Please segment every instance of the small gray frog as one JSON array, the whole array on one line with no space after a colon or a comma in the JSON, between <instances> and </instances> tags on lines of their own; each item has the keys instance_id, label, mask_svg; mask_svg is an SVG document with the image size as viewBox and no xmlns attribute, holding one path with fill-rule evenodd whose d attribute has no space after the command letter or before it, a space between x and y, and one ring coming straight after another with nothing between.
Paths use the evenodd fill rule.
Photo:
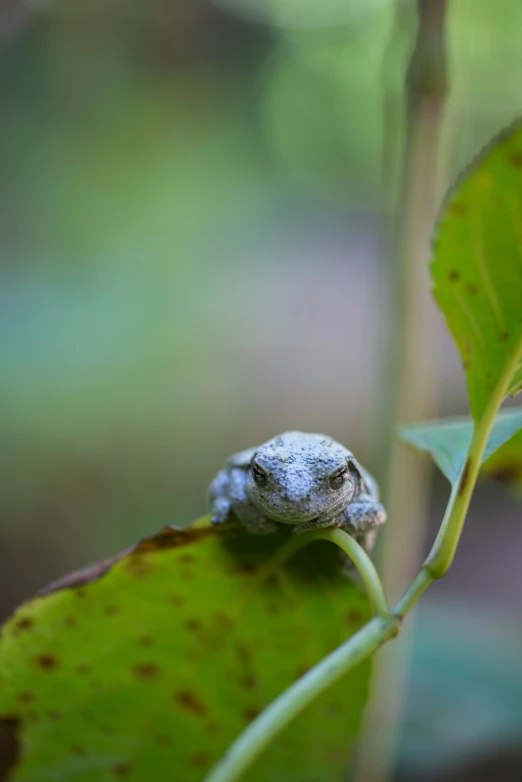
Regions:
<instances>
[{"instance_id":1,"label":"small gray frog","mask_svg":"<svg viewBox=\"0 0 522 782\"><path fill-rule=\"evenodd\" d=\"M321 434L292 431L279 435L258 447L251 448L231 456L210 485L209 496L213 524L221 524L233 515L239 519L251 533L274 533L280 524L292 526L294 534L325 527L341 527L350 534L368 551L372 548L378 527L386 521L386 511L380 503L378 487L374 479L357 461L349 450L331 438Z\"/></svg>"}]
</instances>

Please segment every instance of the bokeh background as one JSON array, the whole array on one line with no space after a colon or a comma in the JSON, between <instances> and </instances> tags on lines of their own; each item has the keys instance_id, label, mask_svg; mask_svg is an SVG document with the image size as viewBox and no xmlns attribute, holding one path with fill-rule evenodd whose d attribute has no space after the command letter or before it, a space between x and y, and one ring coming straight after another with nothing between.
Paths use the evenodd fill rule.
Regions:
<instances>
[{"instance_id":1,"label":"bokeh background","mask_svg":"<svg viewBox=\"0 0 522 782\"><path fill-rule=\"evenodd\" d=\"M380 423L389 401L389 336L394 315L389 291L396 271L385 239L393 204L383 180L383 169L394 172L395 158L383 162L383 151L401 147L404 127L404 76L415 38L415 2L379 0L2 0L0 7L0 331L1 346L0 619L46 582L91 560L106 556L169 523L184 525L206 511L206 486L227 455L291 428L327 432L348 445L371 468L379 473ZM400 779L520 779L522 726L521 503L502 486L485 482L478 490L454 568L423 600L415 630L397 774ZM522 112L522 4L517 0L448 0L446 34L449 82L441 144L441 183L449 181L491 136ZM438 314L424 353L435 361L437 411L441 415L468 412L460 363ZM434 476L426 543L438 526L448 491L443 479Z\"/></svg>"}]
</instances>

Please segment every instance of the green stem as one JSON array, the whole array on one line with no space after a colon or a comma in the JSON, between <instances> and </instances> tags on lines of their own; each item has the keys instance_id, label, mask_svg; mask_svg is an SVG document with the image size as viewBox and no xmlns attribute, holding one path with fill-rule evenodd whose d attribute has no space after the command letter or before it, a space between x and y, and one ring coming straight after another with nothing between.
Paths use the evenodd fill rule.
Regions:
<instances>
[{"instance_id":1,"label":"green stem","mask_svg":"<svg viewBox=\"0 0 522 782\"><path fill-rule=\"evenodd\" d=\"M498 410L507 393L513 376L522 358L522 333L508 362L507 362L487 405L476 425L465 463L451 496L446 514L432 549L425 563L425 567L437 578L443 576L451 565L460 536L469 504L478 475L485 447Z\"/></svg>"},{"instance_id":2,"label":"green stem","mask_svg":"<svg viewBox=\"0 0 522 782\"><path fill-rule=\"evenodd\" d=\"M340 547L348 556L352 560L360 575L370 600L374 613L386 619L390 616L390 610L385 596L383 587L373 562L356 540L343 530L338 528L332 529L327 528L306 534L307 542L319 539L330 541Z\"/></svg>"}]
</instances>

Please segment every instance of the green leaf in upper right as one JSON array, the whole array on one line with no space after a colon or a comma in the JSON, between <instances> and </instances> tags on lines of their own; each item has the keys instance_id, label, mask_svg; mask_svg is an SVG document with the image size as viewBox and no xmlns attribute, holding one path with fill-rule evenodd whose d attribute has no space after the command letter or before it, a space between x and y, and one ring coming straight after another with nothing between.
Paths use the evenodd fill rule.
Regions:
<instances>
[{"instance_id":1,"label":"green leaf in upper right","mask_svg":"<svg viewBox=\"0 0 522 782\"><path fill-rule=\"evenodd\" d=\"M520 122L504 132L487 147L464 173L450 192L443 208L437 234L431 271L434 285L434 295L458 347L466 374L472 416L476 421L480 418L503 373L507 372L511 378L506 392L514 396L522 387L522 125Z\"/></svg>"}]
</instances>

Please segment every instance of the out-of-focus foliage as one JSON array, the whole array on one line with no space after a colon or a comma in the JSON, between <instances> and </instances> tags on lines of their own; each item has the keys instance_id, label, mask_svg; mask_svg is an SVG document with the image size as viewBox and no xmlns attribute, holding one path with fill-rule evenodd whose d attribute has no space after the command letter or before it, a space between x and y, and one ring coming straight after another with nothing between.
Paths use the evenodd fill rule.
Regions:
<instances>
[{"instance_id":1,"label":"out-of-focus foliage","mask_svg":"<svg viewBox=\"0 0 522 782\"><path fill-rule=\"evenodd\" d=\"M473 763L479 764L494 753L519 746L522 732L522 669L520 665L521 643L519 630L513 623L509 613L482 604L480 611L472 611L468 602L444 599L421 601L413 633L413 642L411 654L411 675L405 707L405 725L400 748L399 768L408 780L435 778L446 779L450 769ZM497 768L499 779L516 779L503 773L503 769ZM470 775L469 779L488 779L477 772L476 776Z\"/></svg>"},{"instance_id":2,"label":"out-of-focus foliage","mask_svg":"<svg viewBox=\"0 0 522 782\"><path fill-rule=\"evenodd\" d=\"M337 27L349 23L356 25L376 16L376 12L382 11L384 7L390 8L393 4L392 0L327 0L320 3L313 0L213 0L216 4L235 12L246 18L267 23L279 28L288 29Z\"/></svg>"},{"instance_id":3,"label":"out-of-focus foliage","mask_svg":"<svg viewBox=\"0 0 522 782\"><path fill-rule=\"evenodd\" d=\"M458 480L466 458L473 434L473 419L464 417L457 417L448 419L428 422L402 427L399 434L401 439L421 450L430 452L439 468L452 484ZM501 465L515 459L517 452L519 457L518 468L522 472L522 453L515 446L521 439L515 435L522 427L522 410L508 410L498 414L483 455L483 462L492 457L493 461L485 467L486 475L495 469L494 464Z\"/></svg>"},{"instance_id":4,"label":"out-of-focus foliage","mask_svg":"<svg viewBox=\"0 0 522 782\"><path fill-rule=\"evenodd\" d=\"M0 641L0 768L3 781L42 782L50 778L66 781L79 774L84 782L111 782L120 778L139 781L174 778L187 782L198 782L246 725L283 690L369 619L369 605L359 588L343 574L338 548L319 542L306 547L282 565L271 567L270 561L290 535L251 536L242 526L216 529L205 522L184 530L167 528L128 551L105 575L98 566L67 580L59 591L26 603L4 627ZM370 660L318 700L293 722L247 774L251 781L318 779L337 782L359 725L368 688Z\"/></svg>"},{"instance_id":5,"label":"out-of-focus foliage","mask_svg":"<svg viewBox=\"0 0 522 782\"><path fill-rule=\"evenodd\" d=\"M201 510L206 483L226 454L289 427L322 429L365 449L381 399L376 374L381 363L378 317L385 319L374 250L353 239L360 209L379 210L382 138L395 148L402 132L403 82L414 30L413 4L405 3L399 20L391 2L265 3L261 8L274 11L268 28L233 18L233 9L196 0L97 3L61 0L27 10L26 21L1 49L0 94L5 161L0 318L2 349L2 498L14 535L46 533L41 545L60 547L53 530L70 529L68 552L76 563L84 558L83 547L109 550L143 532L144 518L155 528L170 520L182 523ZM445 142L458 166L521 107L517 75L522 67L522 6L517 2L460 1L449 5L448 34L451 71ZM352 329L362 336L340 347L332 335L344 332L348 311Z\"/></svg>"}]
</instances>

